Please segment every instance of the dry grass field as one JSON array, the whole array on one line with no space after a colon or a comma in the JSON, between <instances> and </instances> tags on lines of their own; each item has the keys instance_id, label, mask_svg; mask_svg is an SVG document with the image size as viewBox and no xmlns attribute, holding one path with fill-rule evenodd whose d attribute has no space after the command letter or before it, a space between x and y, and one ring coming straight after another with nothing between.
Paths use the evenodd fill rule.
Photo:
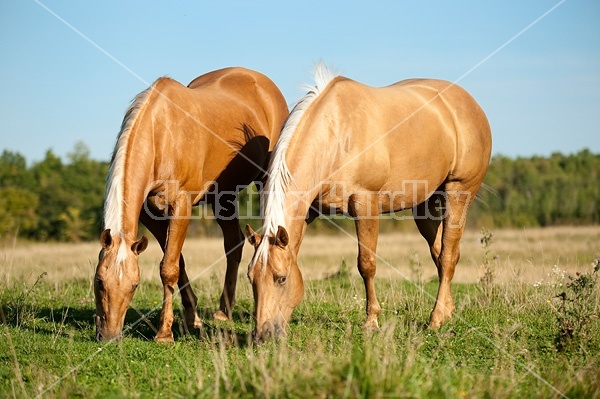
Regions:
<instances>
[{"instance_id":1,"label":"dry grass field","mask_svg":"<svg viewBox=\"0 0 600 399\"><path fill-rule=\"evenodd\" d=\"M494 237L489 249L491 257L498 256L493 262L497 283L508 283L518 281L531 284L548 279L555 267L572 274L589 269L590 263L600 255L600 226L566 227L509 229L493 231ZM48 273L44 280L53 281L75 278L92 279L100 246L95 242L78 244L9 242L3 242L0 252L1 276L8 282L19 279L35 281L36 277L44 272ZM430 258L428 248L424 240L416 231L380 235L378 247L378 278L415 280L420 279L426 281L436 278L436 270ZM355 264L357 249L355 235L340 234L336 235L307 235L302 244L299 259L304 278L308 280L321 279L339 270L341 262L345 260L351 272L358 276ZM190 278L198 282L211 277L222 278L226 269L221 238L193 238L187 240L183 250ZM466 231L461 242L462 253L454 281L462 283L477 283L483 274L484 249L480 242L482 235L480 231ZM142 279L159 282L158 266L163 252L151 237L149 249L140 256ZM240 270L240 278L245 280L245 271L253 250L246 242Z\"/></svg>"}]
</instances>

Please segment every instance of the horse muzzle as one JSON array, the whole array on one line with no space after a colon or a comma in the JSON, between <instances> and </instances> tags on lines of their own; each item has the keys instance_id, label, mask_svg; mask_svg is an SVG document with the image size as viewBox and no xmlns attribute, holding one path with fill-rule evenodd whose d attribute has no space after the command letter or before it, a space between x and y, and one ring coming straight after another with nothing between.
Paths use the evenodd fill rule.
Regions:
<instances>
[{"instance_id":1,"label":"horse muzzle","mask_svg":"<svg viewBox=\"0 0 600 399\"><path fill-rule=\"evenodd\" d=\"M99 332L97 332L96 335L96 340L99 342L105 342L114 341L118 343L120 343L122 339L122 335L121 333L114 335L106 335Z\"/></svg>"},{"instance_id":2,"label":"horse muzzle","mask_svg":"<svg viewBox=\"0 0 600 399\"><path fill-rule=\"evenodd\" d=\"M260 330L258 328L253 331L252 335L252 339L253 343L258 345L262 344L267 341L272 340L276 341L280 339L286 339L287 334L284 328L279 324L265 323Z\"/></svg>"},{"instance_id":3,"label":"horse muzzle","mask_svg":"<svg viewBox=\"0 0 600 399\"><path fill-rule=\"evenodd\" d=\"M99 342L108 342L110 341L121 342L122 338L122 330L114 331L112 332L105 328L104 327L102 319L98 316L96 316L96 340Z\"/></svg>"}]
</instances>

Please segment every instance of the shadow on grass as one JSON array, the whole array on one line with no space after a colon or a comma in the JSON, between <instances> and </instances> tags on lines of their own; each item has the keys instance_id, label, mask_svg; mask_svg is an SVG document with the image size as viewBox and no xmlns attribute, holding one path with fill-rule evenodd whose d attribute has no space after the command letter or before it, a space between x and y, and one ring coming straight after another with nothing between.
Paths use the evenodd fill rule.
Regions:
<instances>
[{"instance_id":1,"label":"shadow on grass","mask_svg":"<svg viewBox=\"0 0 600 399\"><path fill-rule=\"evenodd\" d=\"M21 330L49 336L66 335L73 331L80 334L74 334L73 339L80 341L95 341L95 309L87 307L64 307L17 308L11 303L3 303L2 308L5 315L5 322L10 327ZM221 322L213 320L214 310L209 308L201 308L197 310L204 323L201 328L188 330L184 324L183 319L175 309L175 319L172 330L175 340L190 339L197 339L212 342L226 342L244 348L250 341L251 316L246 312L242 311L234 312L232 321ZM131 339L143 341L152 341L158 328L160 316L160 308L141 308L135 309L129 308L126 314L124 328L124 337Z\"/></svg>"}]
</instances>

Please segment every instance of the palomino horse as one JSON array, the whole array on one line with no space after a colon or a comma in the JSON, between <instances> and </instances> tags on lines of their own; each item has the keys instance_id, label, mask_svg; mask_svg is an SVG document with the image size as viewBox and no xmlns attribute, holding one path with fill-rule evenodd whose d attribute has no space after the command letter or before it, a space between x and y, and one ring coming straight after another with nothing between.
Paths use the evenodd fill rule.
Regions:
<instances>
[{"instance_id":1,"label":"palomino horse","mask_svg":"<svg viewBox=\"0 0 600 399\"><path fill-rule=\"evenodd\" d=\"M427 240L439 277L439 287L435 306L430 317L429 328L436 328L452 316L454 309L450 286L459 256L459 243L468 209L487 171L491 149L490 127L484 113L471 96L458 86L444 81L420 79L406 80L387 87L373 88L340 76L334 76L320 64L315 75L316 85L295 107L286 121L272 155L266 184L262 196L263 235L257 235L248 225L245 232L256 251L247 271L254 290L256 325L254 337L258 343L270 335L282 335L293 310L303 298L303 279L297 263L297 256L306 227L322 209L347 214L355 219L358 242L358 269L364 281L367 299L365 328L378 329L377 319L381 309L376 296L374 283L379 214L413 208L414 219L422 236Z\"/></svg>"},{"instance_id":2,"label":"palomino horse","mask_svg":"<svg viewBox=\"0 0 600 399\"><path fill-rule=\"evenodd\" d=\"M185 321L188 327L199 327L201 322L196 312L197 299L190 286L181 250L190 220L192 206L202 200L212 205L218 223L223 232L227 263L225 283L215 319L228 319L234 302L238 266L241 259L244 237L240 229L235 206L235 195L239 189L257 179L268 163L268 157L288 113L285 99L272 81L260 73L242 68L227 68L199 76L186 87L169 78L160 78L135 98L124 118L108 173L105 198L104 221L105 229L99 237L102 245L94 281L97 336L99 340L120 339L126 312L140 279L138 256L147 246L147 238L137 239L139 219L157 239L165 254L159 268L164 290L164 299L156 341L172 341L173 308L172 299L176 283L180 289L184 310Z\"/></svg>"}]
</instances>

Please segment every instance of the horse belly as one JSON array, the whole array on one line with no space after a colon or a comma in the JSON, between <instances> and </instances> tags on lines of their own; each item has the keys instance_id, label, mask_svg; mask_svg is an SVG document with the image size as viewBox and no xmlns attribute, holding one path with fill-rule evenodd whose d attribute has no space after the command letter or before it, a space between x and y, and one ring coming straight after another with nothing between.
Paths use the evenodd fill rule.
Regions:
<instances>
[{"instance_id":1,"label":"horse belly","mask_svg":"<svg viewBox=\"0 0 600 399\"><path fill-rule=\"evenodd\" d=\"M434 192L438 190L450 174L454 157L454 150L430 147L430 150L415 151L411 154L390 154L390 170L389 179L380 191L381 204L382 212L390 212L410 208L421 203L430 197Z\"/></svg>"},{"instance_id":2,"label":"horse belly","mask_svg":"<svg viewBox=\"0 0 600 399\"><path fill-rule=\"evenodd\" d=\"M434 181L418 179L407 179L402 181L394 187L389 189L383 190L379 193L379 201L381 213L386 213L398 211L411 208L427 200L433 193L437 191L443 181Z\"/></svg>"}]
</instances>

